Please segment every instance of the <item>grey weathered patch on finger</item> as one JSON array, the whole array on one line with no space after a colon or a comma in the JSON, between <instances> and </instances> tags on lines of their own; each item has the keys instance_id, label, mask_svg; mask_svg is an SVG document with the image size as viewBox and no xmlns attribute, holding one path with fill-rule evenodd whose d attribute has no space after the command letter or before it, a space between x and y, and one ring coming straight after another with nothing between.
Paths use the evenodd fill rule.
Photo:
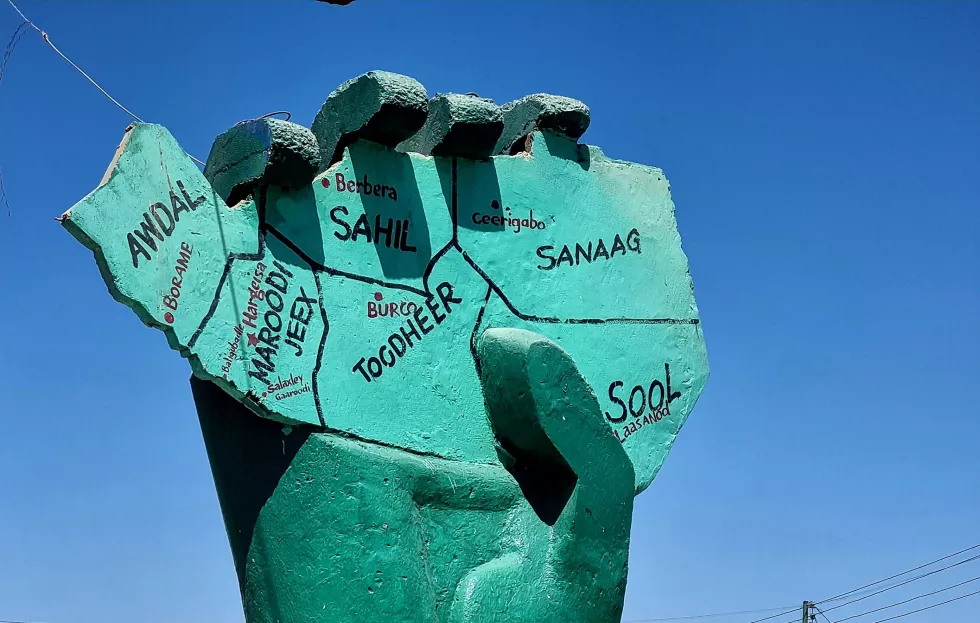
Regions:
<instances>
[{"instance_id":1,"label":"grey weathered patch on finger","mask_svg":"<svg viewBox=\"0 0 980 623\"><path fill-rule=\"evenodd\" d=\"M258 184L267 184L291 190L295 190L311 183L319 168L320 162L320 151L312 132L308 128L280 119L265 118L240 123L217 137L209 154L203 174L216 192L229 204L233 205L247 197Z\"/></svg>"}]
</instances>

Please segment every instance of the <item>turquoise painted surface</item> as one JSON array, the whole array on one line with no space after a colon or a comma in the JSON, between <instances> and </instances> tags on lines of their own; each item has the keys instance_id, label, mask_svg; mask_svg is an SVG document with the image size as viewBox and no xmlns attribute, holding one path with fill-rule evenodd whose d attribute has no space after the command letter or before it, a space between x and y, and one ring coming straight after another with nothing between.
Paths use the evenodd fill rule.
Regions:
<instances>
[{"instance_id":1,"label":"turquoise painted surface","mask_svg":"<svg viewBox=\"0 0 980 623\"><path fill-rule=\"evenodd\" d=\"M574 480L560 478L539 459L534 470L441 459L298 427L285 436L272 423L241 415L244 407L214 386L196 380L192 385L240 579L247 620L305 623L319 621L498 623L532 621L618 622L623 605L633 496L633 469L624 449L606 430L596 398L566 353L548 339L526 331L506 329L485 331L477 345L490 419L498 431L514 439L513 452L527 459L529 451L543 458L552 443L555 457Z\"/></svg>"},{"instance_id":2,"label":"turquoise painted surface","mask_svg":"<svg viewBox=\"0 0 980 623\"><path fill-rule=\"evenodd\" d=\"M356 141L307 188L293 192L270 187L236 206L227 207L164 127L140 124L131 129L105 182L66 214L65 225L94 251L113 295L134 309L143 321L166 332L169 344L189 359L196 376L212 381L261 416L289 424L306 423L407 450L460 461L496 463L496 453L474 359L475 338L487 328L525 328L551 338L570 354L598 397L611 436L622 443L634 466L637 492L650 484L706 382L708 365L691 282L677 229L667 180L659 169L607 159L599 150L547 132L532 133L530 151L480 161L402 153L365 141Z\"/></svg>"},{"instance_id":3,"label":"turquoise painted surface","mask_svg":"<svg viewBox=\"0 0 980 623\"><path fill-rule=\"evenodd\" d=\"M64 215L64 225L94 252L110 291L191 362L194 394L249 621L576 621L602 623L619 621L625 589L633 496L651 483L704 385L708 371L702 335L666 180L660 170L613 160L575 141L589 125L588 107L574 100L538 94L499 109L491 101L457 94L428 99L423 86L408 77L375 71L345 83L327 99L312 130L285 121L253 120L218 137L203 176L163 127L131 126L101 186Z\"/></svg>"}]
</instances>

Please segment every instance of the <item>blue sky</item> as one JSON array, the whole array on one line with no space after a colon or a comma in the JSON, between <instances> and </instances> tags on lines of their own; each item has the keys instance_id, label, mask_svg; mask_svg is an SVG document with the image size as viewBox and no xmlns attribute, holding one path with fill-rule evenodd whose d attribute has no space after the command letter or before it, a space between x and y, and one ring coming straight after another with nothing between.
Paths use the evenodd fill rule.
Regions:
<instances>
[{"instance_id":1,"label":"blue sky","mask_svg":"<svg viewBox=\"0 0 980 623\"><path fill-rule=\"evenodd\" d=\"M584 138L612 156L662 167L671 181L679 226L690 263L713 370L706 389L654 485L636 500L625 620L789 606L834 595L980 542L980 381L980 3L418 2L359 0L345 9L308 2L59 3L22 0L21 7L60 47L138 115L167 126L191 154L204 159L215 135L240 120L283 108L308 125L329 92L344 80L375 68L417 77L431 92L476 92L502 103L536 91L573 96L591 105L593 122ZM90 254L52 220L97 185L129 120L31 33L21 40L0 87L0 160L12 214L0 207L0 327L0 619L65 623L242 622L238 588L187 380L189 366L107 293ZM828 614L833 620L979 576L976 561ZM980 612L980 596L901 620L960 623ZM882 613L882 618L980 588L979 582ZM0 34L5 40L20 21L12 10L0 4ZM707 619L719 623L747 623L762 614Z\"/></svg>"}]
</instances>

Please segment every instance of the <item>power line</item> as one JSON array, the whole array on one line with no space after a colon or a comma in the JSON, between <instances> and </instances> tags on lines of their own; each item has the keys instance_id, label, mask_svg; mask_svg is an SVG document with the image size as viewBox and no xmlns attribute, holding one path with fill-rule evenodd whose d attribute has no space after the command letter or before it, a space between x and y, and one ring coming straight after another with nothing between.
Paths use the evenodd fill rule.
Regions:
<instances>
[{"instance_id":1,"label":"power line","mask_svg":"<svg viewBox=\"0 0 980 623\"><path fill-rule=\"evenodd\" d=\"M837 600L867 588L871 587L932 565L936 563L956 556L965 552L980 548L980 543L970 547L937 559L930 562L877 581L823 600L815 603L819 604Z\"/></svg>"},{"instance_id":2,"label":"power line","mask_svg":"<svg viewBox=\"0 0 980 623\"><path fill-rule=\"evenodd\" d=\"M801 609L800 607L795 607L793 608L779 613L771 616L760 619L757 619L747 623L758 623L791 613Z\"/></svg>"},{"instance_id":3,"label":"power line","mask_svg":"<svg viewBox=\"0 0 980 623\"><path fill-rule=\"evenodd\" d=\"M624 621L624 623L652 623L664 621L674 621L700 619L747 614L755 614L779 610L784 611L788 607L782 607L778 608L769 608L717 613L695 615L672 617L651 618L643 619L636 619L628 621Z\"/></svg>"},{"instance_id":4,"label":"power line","mask_svg":"<svg viewBox=\"0 0 980 623\"><path fill-rule=\"evenodd\" d=\"M980 548L980 543L951 554L947 555L920 566L902 572L818 602L810 602L814 609L819 604L837 600L882 583L902 576L912 572L932 565L936 563L975 549ZM972 557L933 571L915 577L900 583L871 593L827 609L827 611L836 609L913 582L923 578L972 561L980 558L980 554ZM756 620L747 623L757 623L790 613L792 610ZM817 608L818 612L829 621L823 611ZM783 623L797 623L794 619Z\"/></svg>"},{"instance_id":5,"label":"power line","mask_svg":"<svg viewBox=\"0 0 980 623\"><path fill-rule=\"evenodd\" d=\"M6 47L2 60L0 63L0 84L2 80L7 64L12 53L17 44L30 24L28 21L23 21L15 30L11 38Z\"/></svg>"},{"instance_id":6,"label":"power line","mask_svg":"<svg viewBox=\"0 0 980 623\"><path fill-rule=\"evenodd\" d=\"M966 594L952 599L915 610L906 613L875 621L872 623L882 623L911 615L920 612L941 606L949 603L980 594L980 590L975 592Z\"/></svg>"},{"instance_id":7,"label":"power line","mask_svg":"<svg viewBox=\"0 0 980 623\"><path fill-rule=\"evenodd\" d=\"M871 610L857 614L836 621L833 623L839 623L887 609L926 597L930 596L970 583L980 580L980 575L969 580L928 593L922 594L912 598L899 602Z\"/></svg>"},{"instance_id":8,"label":"power line","mask_svg":"<svg viewBox=\"0 0 980 623\"><path fill-rule=\"evenodd\" d=\"M905 581L874 592L826 609L826 611L831 611L868 598L913 582L923 578L975 560L980 559L980 554L945 567L917 576Z\"/></svg>"},{"instance_id":9,"label":"power line","mask_svg":"<svg viewBox=\"0 0 980 623\"><path fill-rule=\"evenodd\" d=\"M0 85L2 82L6 67L13 52L29 25L29 21L23 21L15 30L5 49L2 61L0 61ZM5 188L2 172L0 172L0 197L7 209L8 217L10 216L10 207Z\"/></svg>"},{"instance_id":10,"label":"power line","mask_svg":"<svg viewBox=\"0 0 980 623\"><path fill-rule=\"evenodd\" d=\"M120 109L129 115L135 120L141 123L145 123L142 119L123 105L113 97L89 75L76 64L56 46L51 40L48 34L29 19L25 15L12 0L8 0L8 2L26 23L40 34L43 40L63 59L68 63L94 86L108 99ZM188 154L191 159L204 167L204 162Z\"/></svg>"},{"instance_id":11,"label":"power line","mask_svg":"<svg viewBox=\"0 0 980 623\"><path fill-rule=\"evenodd\" d=\"M13 0L8 0L8 2L21 17L26 22L40 34L42 38L52 49L106 96L111 101L118 107L139 122L143 122L143 120L120 103L114 98L93 79L69 58L56 47L47 33L36 25L29 19L24 14L14 3Z\"/></svg>"},{"instance_id":12,"label":"power line","mask_svg":"<svg viewBox=\"0 0 980 623\"><path fill-rule=\"evenodd\" d=\"M816 604L812 604L813 607L817 612L820 616L822 616L827 623L832 623L829 619L823 612L821 609L816 606Z\"/></svg>"},{"instance_id":13,"label":"power line","mask_svg":"<svg viewBox=\"0 0 980 623\"><path fill-rule=\"evenodd\" d=\"M800 623L800 619L798 618L794 618L783 622L784 623ZM812 601L810 603L811 606L815 607ZM797 610L802 610L798 606Z\"/></svg>"},{"instance_id":14,"label":"power line","mask_svg":"<svg viewBox=\"0 0 980 623\"><path fill-rule=\"evenodd\" d=\"M980 548L980 543L882 579L811 604L819 615L829 622L831 622L822 609L815 607L819 604L836 601L859 593L873 587L967 552ZM781 610L775 614L748 622L749 623L760 623L799 611L799 606L785 609L771 608L685 616L637 619L626 623L652 623L704 619ZM957 566L979 559L980 554L974 556L942 568L931 571L894 585L874 591L868 594L826 609L829 611L843 607ZM963 583L884 607L842 619L844 621L906 603L960 586L980 578L978 577ZM797 623L793 620L785 623Z\"/></svg>"}]
</instances>

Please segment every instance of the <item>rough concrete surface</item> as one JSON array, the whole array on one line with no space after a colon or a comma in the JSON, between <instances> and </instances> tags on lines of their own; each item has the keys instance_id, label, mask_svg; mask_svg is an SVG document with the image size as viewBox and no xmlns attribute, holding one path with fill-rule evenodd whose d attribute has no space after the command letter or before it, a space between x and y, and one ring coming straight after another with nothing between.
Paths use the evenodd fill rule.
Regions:
<instances>
[{"instance_id":1,"label":"rough concrete surface","mask_svg":"<svg viewBox=\"0 0 980 623\"><path fill-rule=\"evenodd\" d=\"M276 120L239 124L217 139L203 175L164 127L141 123L130 128L102 184L64 215L64 226L92 251L111 292L191 362L194 393L250 621L619 621L625 585L632 498L651 483L706 382L709 364L667 180L660 169L609 159L599 149L576 143L588 124L588 108L572 99L538 95L498 108L490 100L457 94L428 98L422 85L402 75L374 72L347 82L328 98L310 130Z\"/></svg>"}]
</instances>

